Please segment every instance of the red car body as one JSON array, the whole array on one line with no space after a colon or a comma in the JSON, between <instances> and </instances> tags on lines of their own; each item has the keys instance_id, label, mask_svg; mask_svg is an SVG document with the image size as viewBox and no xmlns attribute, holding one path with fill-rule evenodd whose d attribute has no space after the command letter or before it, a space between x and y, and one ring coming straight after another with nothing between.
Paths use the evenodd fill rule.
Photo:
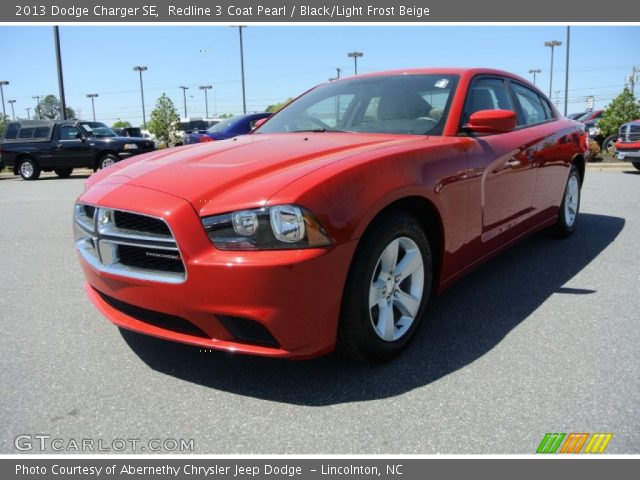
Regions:
<instances>
[{"instance_id":1,"label":"red car body","mask_svg":"<svg viewBox=\"0 0 640 480\"><path fill-rule=\"evenodd\" d=\"M234 139L161 151L116 164L91 176L78 204L141 214L163 220L169 227L185 268L184 280L168 283L114 273L89 260L78 243L80 263L86 278L86 290L94 305L117 326L150 335L208 348L274 357L307 358L334 350L345 284L359 241L373 220L392 205L429 218L434 252L433 290L437 294L471 269L518 240L556 223L571 165L576 165L582 177L587 153L584 127L560 116L547 99L553 118L503 133L483 135L462 135L461 128L465 99L475 78L495 78L518 83L544 96L526 80L502 71L483 69L420 69L371 75L453 75L457 81L446 119L439 136L379 133L310 132L290 133L255 133ZM297 204L311 211L330 239L328 247L251 251L232 251L215 248L202 226L202 217L281 204ZM246 319L248 327L268 332L275 342L256 342L225 321L229 318ZM76 237L94 247L97 239L84 239L76 221Z\"/></svg>"}]
</instances>

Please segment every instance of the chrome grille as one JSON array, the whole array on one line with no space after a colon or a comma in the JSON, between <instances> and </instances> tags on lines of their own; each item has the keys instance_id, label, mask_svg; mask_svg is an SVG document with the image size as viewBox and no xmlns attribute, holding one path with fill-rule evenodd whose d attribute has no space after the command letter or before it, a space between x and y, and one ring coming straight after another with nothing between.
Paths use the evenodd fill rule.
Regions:
<instances>
[{"instance_id":1,"label":"chrome grille","mask_svg":"<svg viewBox=\"0 0 640 480\"><path fill-rule=\"evenodd\" d=\"M640 125L631 124L627 124L622 126L619 131L619 141L627 143L632 142L636 142L640 141Z\"/></svg>"},{"instance_id":2,"label":"chrome grille","mask_svg":"<svg viewBox=\"0 0 640 480\"><path fill-rule=\"evenodd\" d=\"M180 252L169 227L163 219L128 211L98 207L78 203L75 208L75 216L74 227L76 247L83 258L95 268L101 271L127 277L169 283L182 283L186 277L186 271Z\"/></svg>"}]
</instances>

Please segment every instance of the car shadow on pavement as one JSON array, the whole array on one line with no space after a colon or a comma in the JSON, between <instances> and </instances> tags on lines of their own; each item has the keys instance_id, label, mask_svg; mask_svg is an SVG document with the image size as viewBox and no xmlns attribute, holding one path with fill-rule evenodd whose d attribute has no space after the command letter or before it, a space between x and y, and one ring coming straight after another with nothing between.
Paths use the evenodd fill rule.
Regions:
<instances>
[{"instance_id":1,"label":"car shadow on pavement","mask_svg":"<svg viewBox=\"0 0 640 480\"><path fill-rule=\"evenodd\" d=\"M136 354L154 370L190 382L240 395L300 405L319 406L392 397L426 385L462 368L485 355L554 293L587 295L595 292L591 285L569 288L563 286L582 270L613 242L624 227L625 219L603 215L581 214L579 227L573 236L565 240L556 240L543 233L537 234L512 248L473 272L430 303L424 323L409 347L402 355L388 363L380 365L355 364L337 355L301 362L233 355L222 352L206 353L197 348L121 330L121 335Z\"/></svg>"}]
</instances>

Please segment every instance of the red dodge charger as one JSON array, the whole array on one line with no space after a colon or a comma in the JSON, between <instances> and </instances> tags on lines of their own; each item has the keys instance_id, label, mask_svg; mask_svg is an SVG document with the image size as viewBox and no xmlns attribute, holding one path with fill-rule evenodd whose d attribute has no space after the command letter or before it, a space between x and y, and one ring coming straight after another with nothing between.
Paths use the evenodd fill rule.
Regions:
<instances>
[{"instance_id":1,"label":"red dodge charger","mask_svg":"<svg viewBox=\"0 0 640 480\"><path fill-rule=\"evenodd\" d=\"M549 227L559 236L569 236L576 226L587 153L584 126L561 116L541 91L524 79L502 71L486 69L416 69L361 75L319 85L295 100L245 137L154 152L120 162L92 176L76 204L74 215L75 244L86 279L86 291L96 307L116 325L145 334L208 348L273 357L308 358L339 349L357 360L378 362L390 359L408 344L422 321L429 298L496 253L536 231Z\"/></svg>"}]
</instances>

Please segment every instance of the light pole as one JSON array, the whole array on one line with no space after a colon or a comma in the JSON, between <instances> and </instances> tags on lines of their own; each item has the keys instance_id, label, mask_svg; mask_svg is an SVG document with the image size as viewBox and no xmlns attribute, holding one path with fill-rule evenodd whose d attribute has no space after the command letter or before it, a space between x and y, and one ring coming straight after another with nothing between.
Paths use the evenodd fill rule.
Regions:
<instances>
[{"instance_id":1,"label":"light pole","mask_svg":"<svg viewBox=\"0 0 640 480\"><path fill-rule=\"evenodd\" d=\"M147 130L146 129L146 117L144 100L143 81L142 76L142 72L148 70L148 66L135 66L134 65L133 70L139 72L140 85L141 95L142 108L143 118L143 129Z\"/></svg>"},{"instance_id":2,"label":"light pole","mask_svg":"<svg viewBox=\"0 0 640 480\"><path fill-rule=\"evenodd\" d=\"M562 42L555 40L551 40L553 41L548 41L544 43L545 48L546 47L550 47L551 49L551 56L550 73L549 96L550 99L552 95L553 68L554 62L554 48L557 46L561 46Z\"/></svg>"},{"instance_id":3,"label":"light pole","mask_svg":"<svg viewBox=\"0 0 640 480\"><path fill-rule=\"evenodd\" d=\"M570 49L570 26L567 26L566 37L566 54L565 77L565 91L564 112L565 117L568 112L568 97L569 75L569 71Z\"/></svg>"},{"instance_id":4,"label":"light pole","mask_svg":"<svg viewBox=\"0 0 640 480\"><path fill-rule=\"evenodd\" d=\"M56 57L57 68L59 89L60 101L60 119L66 120L66 103L65 96L63 75L61 55L60 41L59 34L59 27L54 25L54 38Z\"/></svg>"},{"instance_id":5,"label":"light pole","mask_svg":"<svg viewBox=\"0 0 640 480\"><path fill-rule=\"evenodd\" d=\"M12 104L11 105L12 114L12 118L15 122L15 116L14 105L16 102L16 100L14 99L10 100L8 100L8 103Z\"/></svg>"},{"instance_id":6,"label":"light pole","mask_svg":"<svg viewBox=\"0 0 640 480\"><path fill-rule=\"evenodd\" d=\"M179 88L183 90L184 111L184 116L186 120L187 117L187 111L186 94L186 90L190 88L187 86L179 86Z\"/></svg>"},{"instance_id":7,"label":"light pole","mask_svg":"<svg viewBox=\"0 0 640 480\"><path fill-rule=\"evenodd\" d=\"M536 84L536 74L537 74L541 73L541 69L530 69L529 72L531 74L533 74L533 82L535 86Z\"/></svg>"},{"instance_id":8,"label":"light pole","mask_svg":"<svg viewBox=\"0 0 640 480\"><path fill-rule=\"evenodd\" d=\"M9 84L9 81L3 80L1 81L0 82L0 94L2 98L3 118L3 119L6 118L5 106L3 90L3 86Z\"/></svg>"},{"instance_id":9,"label":"light pole","mask_svg":"<svg viewBox=\"0 0 640 480\"><path fill-rule=\"evenodd\" d=\"M40 118L40 100L41 96L35 95L37 96L32 96L32 99L35 99L37 103L36 107L34 111L34 119L36 116L39 120Z\"/></svg>"},{"instance_id":10,"label":"light pole","mask_svg":"<svg viewBox=\"0 0 640 480\"><path fill-rule=\"evenodd\" d=\"M100 96L96 93L91 93L93 94L86 94L87 99L88 98L91 98L92 107L93 119L94 123L96 120L95 111L94 98Z\"/></svg>"},{"instance_id":11,"label":"light pole","mask_svg":"<svg viewBox=\"0 0 640 480\"><path fill-rule=\"evenodd\" d=\"M243 113L246 114L246 104L245 81L244 64L243 41L243 35L242 30L247 26L238 26L239 36L240 49L241 71L242 94L243 106Z\"/></svg>"},{"instance_id":12,"label":"light pole","mask_svg":"<svg viewBox=\"0 0 640 480\"><path fill-rule=\"evenodd\" d=\"M336 72L337 74L336 79L340 79L341 77L341 75L342 69L338 67L336 67Z\"/></svg>"},{"instance_id":13,"label":"light pole","mask_svg":"<svg viewBox=\"0 0 640 480\"><path fill-rule=\"evenodd\" d=\"M207 91L213 88L212 87L211 85L202 85L204 86L199 86L199 89L204 90L205 98L205 102L206 118L209 118L208 107L208 100Z\"/></svg>"},{"instance_id":14,"label":"light pole","mask_svg":"<svg viewBox=\"0 0 640 480\"><path fill-rule=\"evenodd\" d=\"M29 108L24 109L27 111L28 116L28 120L32 119L30 117L30 112L31 108L27 107Z\"/></svg>"},{"instance_id":15,"label":"light pole","mask_svg":"<svg viewBox=\"0 0 640 480\"><path fill-rule=\"evenodd\" d=\"M363 57L364 54L362 52L354 51L348 53L348 57L354 59L354 74L357 75L358 73L357 64L357 60L359 57Z\"/></svg>"}]
</instances>

